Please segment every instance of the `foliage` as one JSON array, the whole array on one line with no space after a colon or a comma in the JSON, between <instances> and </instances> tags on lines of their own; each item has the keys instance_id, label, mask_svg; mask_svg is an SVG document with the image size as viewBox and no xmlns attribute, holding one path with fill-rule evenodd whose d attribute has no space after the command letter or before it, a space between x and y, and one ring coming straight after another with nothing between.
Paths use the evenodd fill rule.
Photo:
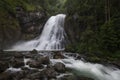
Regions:
<instances>
[{"instance_id":1,"label":"foliage","mask_svg":"<svg viewBox=\"0 0 120 80\"><path fill-rule=\"evenodd\" d=\"M76 52L82 53L97 54L97 55L99 54L103 56L109 56L113 57L113 53L114 55L115 53L116 57L119 57L120 47L120 5L120 0L84 0L67 0L65 5L66 9L67 16L65 26L67 32L70 32L68 33L67 33L70 40L71 40L71 44L68 44L68 45L67 49ZM106 17L109 17L109 19L106 19ZM75 49L70 49L73 48Z\"/></svg>"},{"instance_id":2,"label":"foliage","mask_svg":"<svg viewBox=\"0 0 120 80\"><path fill-rule=\"evenodd\" d=\"M106 23L102 26L101 26L100 30L99 34L100 32L100 42L99 40L100 44L99 43L101 50L107 51L107 53L117 53L115 52L119 51L120 47L120 18L116 18L118 19L114 19Z\"/></svg>"}]
</instances>

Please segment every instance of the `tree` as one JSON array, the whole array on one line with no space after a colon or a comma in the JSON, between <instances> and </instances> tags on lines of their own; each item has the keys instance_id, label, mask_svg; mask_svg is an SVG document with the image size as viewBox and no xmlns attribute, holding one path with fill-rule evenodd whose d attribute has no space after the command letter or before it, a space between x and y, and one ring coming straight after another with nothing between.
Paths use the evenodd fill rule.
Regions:
<instances>
[{"instance_id":1,"label":"tree","mask_svg":"<svg viewBox=\"0 0 120 80\"><path fill-rule=\"evenodd\" d=\"M110 21L110 0L105 0L105 16L106 22Z\"/></svg>"}]
</instances>

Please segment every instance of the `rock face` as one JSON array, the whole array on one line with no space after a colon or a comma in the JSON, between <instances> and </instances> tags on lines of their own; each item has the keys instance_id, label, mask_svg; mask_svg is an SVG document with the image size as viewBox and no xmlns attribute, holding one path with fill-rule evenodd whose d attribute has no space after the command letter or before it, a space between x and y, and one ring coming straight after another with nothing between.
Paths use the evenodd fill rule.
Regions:
<instances>
[{"instance_id":1,"label":"rock face","mask_svg":"<svg viewBox=\"0 0 120 80\"><path fill-rule=\"evenodd\" d=\"M34 38L40 34L45 23L47 19L47 16L45 11L41 8L41 10L37 9L35 9L31 11L29 11L25 10L25 7L21 6L16 6L14 5L14 9L10 11L9 10L10 7L10 9L13 8L13 5L11 8L10 4L9 7L6 7L8 9L0 8L0 19L1 17L0 22L0 49L6 48L19 40L26 40L26 39L28 40ZM8 6L7 4L6 2L6 6ZM15 1L16 3L18 2L16 1ZM0 1L3 2L5 1Z\"/></svg>"},{"instance_id":2,"label":"rock face","mask_svg":"<svg viewBox=\"0 0 120 80\"><path fill-rule=\"evenodd\" d=\"M23 8L19 6L18 8L20 9L18 11L17 9L16 16L18 19L21 26L21 31L24 33L35 33L36 32L37 33L41 31L37 31L43 28L42 27L46 21L47 16L45 12L41 10L42 11L37 11L37 10L26 12Z\"/></svg>"}]
</instances>

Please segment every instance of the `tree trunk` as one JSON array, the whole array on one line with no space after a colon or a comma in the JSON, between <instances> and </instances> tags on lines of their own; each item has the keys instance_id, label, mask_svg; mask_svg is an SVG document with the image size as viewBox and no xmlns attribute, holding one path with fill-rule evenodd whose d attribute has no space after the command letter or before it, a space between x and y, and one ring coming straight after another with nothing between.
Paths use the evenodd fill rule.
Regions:
<instances>
[{"instance_id":1,"label":"tree trunk","mask_svg":"<svg viewBox=\"0 0 120 80\"><path fill-rule=\"evenodd\" d=\"M106 22L110 21L110 0L105 0L105 20Z\"/></svg>"}]
</instances>

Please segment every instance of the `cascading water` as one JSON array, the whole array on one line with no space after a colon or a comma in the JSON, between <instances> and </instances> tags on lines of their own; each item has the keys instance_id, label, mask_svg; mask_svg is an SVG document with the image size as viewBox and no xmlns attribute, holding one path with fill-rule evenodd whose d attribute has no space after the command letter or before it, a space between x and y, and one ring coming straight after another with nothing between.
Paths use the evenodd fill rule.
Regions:
<instances>
[{"instance_id":1,"label":"cascading water","mask_svg":"<svg viewBox=\"0 0 120 80\"><path fill-rule=\"evenodd\" d=\"M64 49L65 34L64 30L63 26L64 28L64 21L65 15L63 14L58 14L60 15L53 16L49 19L45 25L42 33L41 36L40 35L38 39L35 39L27 42L23 42L19 44L14 45L11 50L19 51L23 51L35 49L40 50L59 50ZM65 64L68 69L69 67L72 71L74 73L78 76L83 76L91 78L95 80L120 80L120 70L115 68L106 67L100 64L94 64L86 62L79 60L75 60L75 59L68 56L68 58L66 55L66 59L51 59L51 61L53 64L57 62L61 62ZM25 62L25 66L27 66L26 63L26 59ZM12 69L13 71L13 68L10 68L10 70Z\"/></svg>"},{"instance_id":2,"label":"cascading water","mask_svg":"<svg viewBox=\"0 0 120 80\"><path fill-rule=\"evenodd\" d=\"M100 64L95 64L87 62L85 62L81 60L75 60L75 59L71 57L67 57L67 59L51 59L51 62L54 64L58 62L60 62L64 64L65 64L66 67L70 69L70 71L76 75L77 76L81 76L90 78L94 80L120 80L120 70L114 67L110 67L112 66L108 67L104 66Z\"/></svg>"},{"instance_id":3,"label":"cascading water","mask_svg":"<svg viewBox=\"0 0 120 80\"><path fill-rule=\"evenodd\" d=\"M65 15L63 14L58 14L58 15L50 17L48 21L46 23L42 32L41 37L40 35L38 39L36 39L29 41L20 43L20 42L13 46L12 49L9 50L21 51L34 50L32 49L41 50L60 50L64 49L65 36L64 27L63 29L64 25L64 21Z\"/></svg>"}]
</instances>

